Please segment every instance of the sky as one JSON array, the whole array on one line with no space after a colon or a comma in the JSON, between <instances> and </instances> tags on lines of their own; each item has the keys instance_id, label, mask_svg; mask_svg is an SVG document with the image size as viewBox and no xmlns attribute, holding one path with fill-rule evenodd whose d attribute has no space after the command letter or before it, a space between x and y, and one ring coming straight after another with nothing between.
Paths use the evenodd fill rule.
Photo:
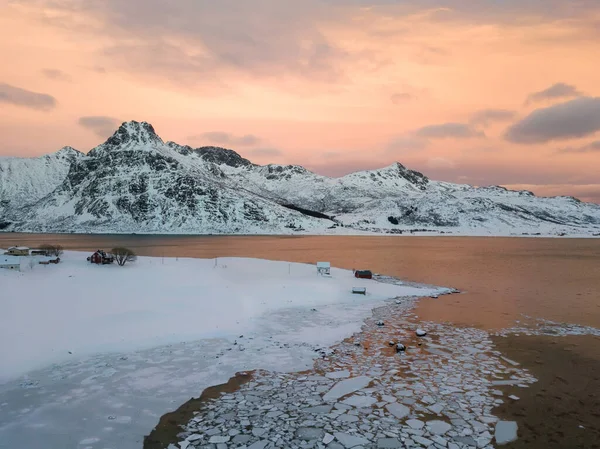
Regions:
<instances>
[{"instance_id":1,"label":"sky","mask_svg":"<svg viewBox=\"0 0 600 449\"><path fill-rule=\"evenodd\" d=\"M323 175L339 176L353 171L383 167L397 161L436 180L527 189L541 195L570 195L600 204L600 2L594 0L225 0L0 0L0 156L32 157L50 153L68 145L85 152L106 140L124 120L149 121L163 139L193 146L216 145L230 148L256 163L300 164Z\"/></svg>"}]
</instances>

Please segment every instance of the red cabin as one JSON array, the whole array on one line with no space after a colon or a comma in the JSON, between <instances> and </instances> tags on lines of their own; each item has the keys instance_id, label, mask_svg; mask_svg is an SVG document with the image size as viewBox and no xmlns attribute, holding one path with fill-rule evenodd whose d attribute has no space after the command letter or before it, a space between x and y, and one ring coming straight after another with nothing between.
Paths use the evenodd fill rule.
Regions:
<instances>
[{"instance_id":1,"label":"red cabin","mask_svg":"<svg viewBox=\"0 0 600 449\"><path fill-rule=\"evenodd\" d=\"M101 264L102 262L102 257L100 253L98 252L96 252L90 256L89 259L90 262L96 264Z\"/></svg>"},{"instance_id":2,"label":"red cabin","mask_svg":"<svg viewBox=\"0 0 600 449\"><path fill-rule=\"evenodd\" d=\"M110 264L114 262L114 258L111 254L107 254L105 251L101 250L97 250L97 251L87 258L87 259L90 263L97 264Z\"/></svg>"}]
</instances>

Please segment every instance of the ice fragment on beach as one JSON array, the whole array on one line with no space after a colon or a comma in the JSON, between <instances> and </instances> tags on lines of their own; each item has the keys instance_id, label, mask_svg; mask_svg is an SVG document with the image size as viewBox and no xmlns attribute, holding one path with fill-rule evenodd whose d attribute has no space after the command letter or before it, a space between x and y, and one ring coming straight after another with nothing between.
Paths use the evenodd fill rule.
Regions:
<instances>
[{"instance_id":1,"label":"ice fragment on beach","mask_svg":"<svg viewBox=\"0 0 600 449\"><path fill-rule=\"evenodd\" d=\"M321 439L323 436L324 432L322 429L311 427L306 427L302 428L299 428L296 433L297 438L307 441Z\"/></svg>"},{"instance_id":2,"label":"ice fragment on beach","mask_svg":"<svg viewBox=\"0 0 600 449\"><path fill-rule=\"evenodd\" d=\"M416 335L420 337L426 336L427 334L427 332L425 330L421 329L417 329L416 331Z\"/></svg>"},{"instance_id":3,"label":"ice fragment on beach","mask_svg":"<svg viewBox=\"0 0 600 449\"><path fill-rule=\"evenodd\" d=\"M430 433L434 434L435 435L442 435L449 431L452 427L451 425L443 421L437 420L427 421L426 425Z\"/></svg>"},{"instance_id":4,"label":"ice fragment on beach","mask_svg":"<svg viewBox=\"0 0 600 449\"><path fill-rule=\"evenodd\" d=\"M328 433L327 432L323 438L322 443L326 445L327 445L332 442L335 438L334 436Z\"/></svg>"},{"instance_id":5,"label":"ice fragment on beach","mask_svg":"<svg viewBox=\"0 0 600 449\"><path fill-rule=\"evenodd\" d=\"M232 441L237 444L242 444L246 443L252 439L250 435L244 435L240 434L235 436Z\"/></svg>"},{"instance_id":6,"label":"ice fragment on beach","mask_svg":"<svg viewBox=\"0 0 600 449\"><path fill-rule=\"evenodd\" d=\"M517 385L518 384L523 380L521 379L514 379L512 380L503 380L491 381L491 384L497 386Z\"/></svg>"},{"instance_id":7,"label":"ice fragment on beach","mask_svg":"<svg viewBox=\"0 0 600 449\"><path fill-rule=\"evenodd\" d=\"M343 414L338 417L338 419L339 421L344 422L355 422L359 421L359 418L355 415Z\"/></svg>"},{"instance_id":8,"label":"ice fragment on beach","mask_svg":"<svg viewBox=\"0 0 600 449\"><path fill-rule=\"evenodd\" d=\"M514 400L519 400L520 398L518 396L514 395L507 396L511 399Z\"/></svg>"},{"instance_id":9,"label":"ice fragment on beach","mask_svg":"<svg viewBox=\"0 0 600 449\"><path fill-rule=\"evenodd\" d=\"M416 419L410 419L406 421L406 424L412 428L413 429L422 429L424 426L425 425L423 421Z\"/></svg>"},{"instance_id":10,"label":"ice fragment on beach","mask_svg":"<svg viewBox=\"0 0 600 449\"><path fill-rule=\"evenodd\" d=\"M367 386L373 380L369 377L365 376L358 376L341 381L335 384L322 398L326 401L336 400L342 397L359 390Z\"/></svg>"},{"instance_id":11,"label":"ice fragment on beach","mask_svg":"<svg viewBox=\"0 0 600 449\"><path fill-rule=\"evenodd\" d=\"M348 433L336 432L334 434L336 439L346 448L352 448L361 445L365 445L369 443L367 439L349 434Z\"/></svg>"},{"instance_id":12,"label":"ice fragment on beach","mask_svg":"<svg viewBox=\"0 0 600 449\"><path fill-rule=\"evenodd\" d=\"M515 421L500 421L496 424L495 431L495 438L497 444L505 444L517 440L517 432L518 426Z\"/></svg>"},{"instance_id":13,"label":"ice fragment on beach","mask_svg":"<svg viewBox=\"0 0 600 449\"><path fill-rule=\"evenodd\" d=\"M397 403L389 403L391 404L387 404L385 408L393 415L397 418L401 419L405 417L410 413L410 409L407 407L401 404Z\"/></svg>"},{"instance_id":14,"label":"ice fragment on beach","mask_svg":"<svg viewBox=\"0 0 600 449\"><path fill-rule=\"evenodd\" d=\"M381 438L377 440L377 448L380 449L393 449L402 448L403 444L396 438Z\"/></svg>"},{"instance_id":15,"label":"ice fragment on beach","mask_svg":"<svg viewBox=\"0 0 600 449\"><path fill-rule=\"evenodd\" d=\"M315 406L304 409L303 411L307 413L318 414L325 414L330 412L332 407L331 405L318 405L320 406Z\"/></svg>"},{"instance_id":16,"label":"ice fragment on beach","mask_svg":"<svg viewBox=\"0 0 600 449\"><path fill-rule=\"evenodd\" d=\"M325 374L326 377L330 379L337 379L346 378L350 376L350 372L346 370L342 370L344 371L338 371L332 372Z\"/></svg>"},{"instance_id":17,"label":"ice fragment on beach","mask_svg":"<svg viewBox=\"0 0 600 449\"><path fill-rule=\"evenodd\" d=\"M433 443L433 441L429 439L415 435L415 436L412 437L412 439L421 445L427 447L431 446Z\"/></svg>"},{"instance_id":18,"label":"ice fragment on beach","mask_svg":"<svg viewBox=\"0 0 600 449\"><path fill-rule=\"evenodd\" d=\"M518 366L520 365L519 363L507 358L503 356L501 356L501 360L502 359L508 363L514 366Z\"/></svg>"},{"instance_id":19,"label":"ice fragment on beach","mask_svg":"<svg viewBox=\"0 0 600 449\"><path fill-rule=\"evenodd\" d=\"M444 406L440 404L435 404L433 405L428 407L431 411L439 415L444 408Z\"/></svg>"},{"instance_id":20,"label":"ice fragment on beach","mask_svg":"<svg viewBox=\"0 0 600 449\"><path fill-rule=\"evenodd\" d=\"M344 404L349 405L356 407L370 407L378 401L374 397L367 396L354 395L341 402Z\"/></svg>"},{"instance_id":21,"label":"ice fragment on beach","mask_svg":"<svg viewBox=\"0 0 600 449\"><path fill-rule=\"evenodd\" d=\"M225 443L229 441L230 440L230 436L214 435L209 439L209 443Z\"/></svg>"},{"instance_id":22,"label":"ice fragment on beach","mask_svg":"<svg viewBox=\"0 0 600 449\"><path fill-rule=\"evenodd\" d=\"M262 441L258 441L247 447L249 448L246 449L263 449L271 442L268 440L260 440Z\"/></svg>"}]
</instances>

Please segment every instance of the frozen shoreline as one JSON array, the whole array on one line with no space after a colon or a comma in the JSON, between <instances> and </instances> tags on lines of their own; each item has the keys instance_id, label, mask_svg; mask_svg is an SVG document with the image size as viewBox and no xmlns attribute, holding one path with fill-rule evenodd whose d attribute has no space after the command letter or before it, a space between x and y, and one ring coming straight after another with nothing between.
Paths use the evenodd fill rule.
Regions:
<instances>
[{"instance_id":1,"label":"frozen shoreline","mask_svg":"<svg viewBox=\"0 0 600 449\"><path fill-rule=\"evenodd\" d=\"M568 233L564 235L559 235L554 232L541 233L537 235L532 232L528 233L500 232L454 232L450 230L436 230L411 232L407 229L401 233L395 232L379 232L363 230L348 229L347 233L343 227L330 232L291 231L287 233L257 233L217 234L212 233L206 234L191 234L187 232L173 232L167 233L163 231L151 232L120 232L116 231L64 232L51 231L43 232L38 230L10 232L0 230L0 235L44 235L101 236L140 236L167 237L171 236L184 237L271 237L310 236L314 237L321 236L333 237L338 236L342 237L365 236L373 237L377 236L386 237L473 237L498 238L600 238L600 229L594 229L584 233ZM341 228L345 232L339 232Z\"/></svg>"},{"instance_id":2,"label":"frozen shoreline","mask_svg":"<svg viewBox=\"0 0 600 449\"><path fill-rule=\"evenodd\" d=\"M213 259L156 258L144 257L130 266L93 266L85 262L86 253L68 252L58 266L36 266L31 273L0 272L0 278L7 297L1 303L0 334L2 363L0 394L0 448L139 447L142 438L156 423L159 417L209 386L227 381L237 371L259 368L279 372L296 372L311 367L319 352L358 331L374 309L389 298L442 294L449 289L409 286L355 279L348 270L332 269L332 278L319 277L313 265L251 259L219 258L217 268ZM368 296L351 295L352 286L367 286ZM198 300L198 291L202 291L204 300Z\"/></svg>"}]
</instances>

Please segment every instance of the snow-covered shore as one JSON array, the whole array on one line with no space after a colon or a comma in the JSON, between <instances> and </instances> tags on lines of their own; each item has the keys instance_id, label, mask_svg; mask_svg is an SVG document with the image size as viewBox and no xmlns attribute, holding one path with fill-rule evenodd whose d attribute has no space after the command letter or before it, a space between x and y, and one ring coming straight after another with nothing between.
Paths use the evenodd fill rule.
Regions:
<instances>
[{"instance_id":1,"label":"snow-covered shore","mask_svg":"<svg viewBox=\"0 0 600 449\"><path fill-rule=\"evenodd\" d=\"M239 258L196 259L140 257L134 264L124 266L94 266L86 262L87 253L67 252L59 265L24 267L21 273L0 270L1 299L0 306L0 447L101 447L139 447L142 437L156 422L159 416L210 386L225 381L237 371L260 368L276 371L297 371L310 367L319 350L334 344L358 331L373 309L393 297L422 296L443 293L446 289L418 287L355 279L350 271L333 268L331 278L318 276L314 265ZM367 295L352 295L351 288L367 287Z\"/></svg>"}]
</instances>

